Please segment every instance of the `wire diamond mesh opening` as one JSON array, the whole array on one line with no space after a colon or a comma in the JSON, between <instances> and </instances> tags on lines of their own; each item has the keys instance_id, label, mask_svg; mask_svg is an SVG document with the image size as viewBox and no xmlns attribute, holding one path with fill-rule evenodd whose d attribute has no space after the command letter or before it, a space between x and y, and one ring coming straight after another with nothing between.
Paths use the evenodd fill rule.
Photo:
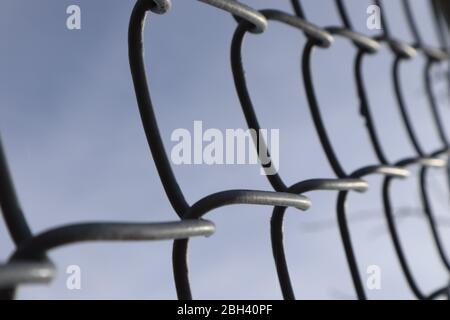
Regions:
<instances>
[{"instance_id":1,"label":"wire diamond mesh opening","mask_svg":"<svg viewBox=\"0 0 450 320\"><path fill-rule=\"evenodd\" d=\"M5 228L12 245L0 267L1 298L15 299L17 289L29 284L50 284L65 267L57 256L75 245L106 242L112 249L125 241L128 248L154 242L155 255L145 248L147 258L173 276L159 284L176 290L176 297L185 300L196 298L196 283L203 297L226 288L230 293L248 287L265 293L258 297L300 299L310 290L313 297L322 297L323 291L335 291L326 298L396 298L396 294L421 300L448 298L450 265L445 222L448 205L449 143L446 116L449 102L448 43L448 9L446 1L423 1L418 6L409 1L327 1L328 14L313 1L236 1L232 0L170 1L140 0L111 5L121 9L107 17L117 22L112 28L122 33L105 41L118 42L119 47L88 54L100 67L80 72L78 63L66 68L73 77L86 80L77 86L94 109L95 119L83 119L87 134L72 127L78 111L88 116L88 109L56 108L72 92L57 76L46 75L39 88L39 78L23 79L26 74L44 70L29 63L28 46L9 39L8 48L2 46L12 64L4 95L0 115L4 145L0 143L0 204ZM175 141L169 130L199 119L217 126L216 133L235 127L258 133L273 127L280 131L281 147L259 134L248 134L246 142L255 149L255 165L197 165L185 169L175 164L168 146ZM48 164L64 173L59 184L68 190L53 190L56 204L42 204L30 188L46 188L45 165L50 149L43 140L46 135L51 142L59 132L62 136L59 146L69 146L55 158L77 166L79 178L63 165ZM68 42L84 43L84 58L89 46L100 47L92 38L83 38L86 32L99 36L91 29L97 17L87 15L77 34L64 30ZM98 210L123 205L115 214L75 213L80 207L74 197L91 201ZM24 144L27 138L43 143L29 149L33 155L20 163L14 139ZM117 163L94 162L94 158L108 159L108 152L87 150L94 132L99 133L101 150L110 152ZM374 267L380 267L387 289L372 289L368 280ZM70 220L53 214L41 219L35 212L53 207L73 213ZM129 249L123 249L110 255L130 274ZM15 111L11 108L27 101L38 105L59 100L39 114L28 107ZM100 198L89 199L94 184L114 186L114 194L99 192ZM36 171L31 182L19 172L25 162ZM400 214L402 202L407 216L414 216L422 225L412 225ZM91 252L87 260L106 270L101 258ZM37 127L19 128L28 121L26 112L36 117ZM313 271L319 262L331 275L323 278ZM311 232L314 243L298 243L299 237ZM82 10L100 10L101 4L81 4ZM71 59L52 61L51 56L45 64L62 66ZM104 169L105 185L91 179ZM13 14L23 9L23 3L7 5ZM176 21L189 11L192 25ZM435 256L418 260L415 252L431 252ZM325 230L310 231L308 223L325 225ZM378 227L385 231L373 238L369 231ZM51 33L37 46L51 45ZM269 278L267 286L257 283L257 277ZM139 259L140 274L150 273L143 264ZM254 260L246 256L240 245L254 254ZM123 62L112 72L111 60ZM99 81L116 81L110 89ZM249 270L260 268L261 274L247 275ZM442 276L430 276L438 266ZM414 190L404 184L413 182L419 187ZM90 278L90 288L101 286ZM122 164L121 179L114 176ZM149 145L151 161L144 147L145 142ZM58 8L49 0L43 6ZM368 209L367 222L360 212ZM110 61L98 61L103 53ZM193 79L205 77L199 85ZM125 178L127 172L133 172L133 178ZM277 49L281 56L270 57ZM404 17L394 22L394 14ZM118 151L129 143L132 148ZM126 23L116 17L129 17ZM329 278L340 278L330 285ZM304 256L298 253L309 246ZM129 122L121 129L121 120ZM66 257L64 261L83 259ZM26 131L25 137L13 138Z\"/></svg>"}]
</instances>

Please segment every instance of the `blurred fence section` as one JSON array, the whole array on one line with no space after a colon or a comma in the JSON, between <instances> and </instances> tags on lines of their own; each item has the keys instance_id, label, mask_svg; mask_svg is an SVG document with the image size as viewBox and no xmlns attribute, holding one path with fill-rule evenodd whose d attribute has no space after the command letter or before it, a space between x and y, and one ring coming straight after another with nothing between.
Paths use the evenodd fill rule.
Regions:
<instances>
[{"instance_id":1,"label":"blurred fence section","mask_svg":"<svg viewBox=\"0 0 450 320\"><path fill-rule=\"evenodd\" d=\"M2 299L12 299L18 285L50 282L58 268L47 256L47 252L58 247L82 242L103 241L149 241L160 240L173 241L173 268L175 285L179 299L192 299L188 269L188 242L191 237L212 235L215 229L213 222L202 219L205 215L223 206L238 205L268 206L273 208L271 223L271 238L274 261L282 293L285 299L295 299L283 243L283 220L286 209L291 207L307 211L312 204L305 194L318 191L334 192L337 196L336 213L343 246L356 295L360 299L367 299L366 290L350 231L347 210L349 192L366 192L371 187L363 178L373 175L383 176L384 181L381 190L384 214L399 263L411 292L419 299L449 298L449 286L447 282L432 292L424 292L411 270L413 262L407 259L394 216L392 200L398 196L390 186L398 179L407 179L411 176L410 168L419 168L420 198L423 210L433 236L433 240L443 266L450 272L450 260L444 248L430 200L427 176L431 169L436 168L448 176L448 157L450 146L433 88L432 68L443 68L449 57L447 24L450 20L450 4L446 1L429 1L435 15L425 18L433 20L441 43L440 47L427 47L410 6L411 1L401 0L409 28L414 37L414 43L406 43L393 34L388 20L383 13L383 4L381 0L373 2L374 25L379 24L379 36L369 37L355 31L344 0L334 1L342 24L331 27L322 27L309 20L300 0L291 0L292 10L288 12L271 9L258 11L236 0L198 0L233 16L236 21L236 28L231 45L231 64L235 87L249 129L260 130L258 116L245 75L245 66L242 60L243 44L247 36L258 37L271 23L281 23L298 30L307 40L302 53L301 72L312 120L334 176L303 181L288 186L280 173L266 175L273 191L251 190L228 190L208 195L192 204L188 203L174 173L159 131L146 74L144 47L144 27L152 22L152 14L164 14L180 0L138 0L131 14L128 33L129 62L142 123L152 156L169 201L178 216L178 221L162 223L113 223L103 222L56 226L43 233L34 234L28 225L20 205L8 168L6 152L0 144L0 201L3 217L16 248L9 260L0 266L0 284ZM360 113L363 118L370 145L377 157L377 161L347 173L340 161L340 156L334 147L323 118L324 111L317 96L316 86L320 86L320 79L313 79L314 71L310 65L316 50L325 51L339 41L346 41L354 45L354 77L353 81L358 97ZM364 66L365 58L376 54L383 45L389 48L392 56L390 68L396 104L401 115L399 126L403 126L416 154L391 164L384 152L384 145L374 120L368 92L373 89L364 82ZM422 79L416 80L425 84L427 102L442 147L428 154L420 142L421 132L414 127L400 77L400 69L405 61L414 59L420 55L427 60ZM269 149L265 140L256 135L253 140L258 151ZM258 154L265 170L272 165L263 160L269 154ZM329 58L339 63L339 58L330 54ZM300 165L298 170L308 170Z\"/></svg>"}]
</instances>

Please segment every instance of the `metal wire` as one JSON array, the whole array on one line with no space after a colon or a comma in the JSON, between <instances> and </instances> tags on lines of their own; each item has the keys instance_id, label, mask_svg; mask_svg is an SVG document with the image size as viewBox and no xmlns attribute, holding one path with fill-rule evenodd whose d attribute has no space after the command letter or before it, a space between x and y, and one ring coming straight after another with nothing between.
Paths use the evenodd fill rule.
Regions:
<instances>
[{"instance_id":1,"label":"metal wire","mask_svg":"<svg viewBox=\"0 0 450 320\"><path fill-rule=\"evenodd\" d=\"M415 41L414 47L425 56L428 62L425 67L425 73L424 81L426 85L427 96L437 131L444 148L427 156L419 142L418 135L411 122L400 83L401 79L400 74L400 65L405 60L404 56L397 55L393 64L392 73L396 98L403 122L409 137L418 157L411 161L407 160L403 160L397 165L411 165L418 164L420 160L432 156L436 157L443 154L448 153L448 144L438 112L436 103L431 88L431 80L430 76L431 68L434 64L447 59L447 54L436 48L430 49L423 44L417 25L414 20L413 14L408 2L403 0L403 7L405 8L408 24ZM400 239L395 221L393 217L390 193L390 187L393 181L389 178L386 178L383 184L383 199L386 216L392 240L396 249L398 258L408 283L415 296L420 299L425 299L433 296L424 294L419 287L418 282L413 276L406 258ZM437 161L433 161L437 163L422 163L422 167L419 174L421 194L421 201L429 223L437 250L446 269L448 260L444 253L435 222L428 197L427 184L425 183L428 167L436 166L445 168L447 164ZM445 293L447 289L443 288L441 292Z\"/></svg>"},{"instance_id":2,"label":"metal wire","mask_svg":"<svg viewBox=\"0 0 450 320\"><path fill-rule=\"evenodd\" d=\"M432 69L441 67L449 59L448 44L444 28L445 15L441 13L442 4L432 1L435 25L441 48L430 48L425 42L409 1L401 0L408 27L414 39L413 45L393 38L386 16L382 15L383 30L379 36L369 37L355 31L344 1L334 1L342 25L321 27L307 20L306 13L299 0L290 0L294 14L273 9L257 10L235 0L198 0L225 11L236 19L237 25L231 44L230 59L235 87L248 128L256 130L261 129L248 86L242 59L245 35L263 33L270 24L279 23L296 29L303 33L306 39L300 63L308 106L318 137L335 177L306 180L288 186L280 174L266 175L274 191L250 190L229 190L207 195L193 204L188 203L173 171L161 137L146 75L143 34L148 13L164 14L172 7L171 0L137 0L131 15L128 33L129 62L140 116L152 157L168 199L180 221L160 223L139 223L133 222L115 223L101 222L56 226L41 234L34 234L26 219L17 196L2 145L0 140L0 208L15 249L9 260L0 266L0 298L9 299L14 298L17 286L30 283L48 283L53 279L57 268L46 255L53 249L72 244L100 241L140 241L173 240L173 272L178 299L192 299L187 263L189 238L199 236L210 236L215 230L214 223L201 219L219 207L242 204L273 207L271 222L271 243L278 278L283 297L290 300L295 299L283 242L283 223L286 210L290 207L303 211L310 209L311 203L305 194L313 192L337 192L336 213L342 242L356 294L359 299L367 298L360 272L347 216L348 196L351 192L366 192L370 188L364 177L378 175L383 178L381 190L384 213L392 243L409 288L418 299L434 299L449 294L447 284L428 294L422 291L418 281L411 272L411 262L407 260L395 220L392 201L397 195L392 192L391 187L394 181L410 177L409 167L419 167L420 199L442 264L450 273L450 259L446 254L430 198L427 177L431 168L449 168L447 158L450 153L450 143L445 131L443 119L433 90ZM379 162L353 170L346 170L341 162L328 133L315 87L321 79L313 78L312 60L316 49L328 51L334 41L351 41L354 46L354 82L359 102L359 111L364 121L369 143ZM374 121L363 73L364 60L378 53L381 46L389 46L393 56L391 78L402 123L416 154L391 164L383 148L383 142ZM419 54L426 58L422 79L437 135L441 143L440 149L428 154L420 143L420 132L413 126L402 88L401 68L405 61L414 59ZM261 160L260 150L268 150L266 141L256 135L253 140ZM374 3L383 8L382 0Z\"/></svg>"},{"instance_id":3,"label":"metal wire","mask_svg":"<svg viewBox=\"0 0 450 320\"><path fill-rule=\"evenodd\" d=\"M192 206L187 203L179 187L173 172L162 142L152 104L145 72L143 41L144 23L148 12L153 4L143 0L137 2L131 17L129 29L129 49L130 65L140 112L149 145L162 182L174 209L181 219L199 218L213 209L234 204L246 204L294 207L304 210L308 208L310 204L309 200L304 196L280 192L273 192L242 190L231 190L205 197ZM187 256L187 250L188 240L174 241L173 254L173 265L176 289L179 298L185 300L192 298L188 277Z\"/></svg>"},{"instance_id":4,"label":"metal wire","mask_svg":"<svg viewBox=\"0 0 450 320\"><path fill-rule=\"evenodd\" d=\"M236 88L249 129L261 130L247 86L245 76L241 55L244 37L249 27L247 23L241 23L238 27L233 38L231 53L231 62ZM330 191L351 190L361 192L366 191L368 186L366 182L358 179L339 179L335 180L329 179L316 180L300 182L288 188L278 173L274 175L267 176L275 191L281 192L302 193L314 191ZM295 297L290 280L284 249L283 240L283 223L286 207L276 207L273 212L271 223L271 235L273 252L278 273L281 288L285 299L295 299ZM313 43L325 48L329 47L333 41L333 37L327 32L320 29L304 20L276 10L262 10L262 12L269 21L277 21L297 28L304 32L306 37ZM261 141L256 136L254 142L256 146L263 144L265 146L262 150L267 150L266 141Z\"/></svg>"},{"instance_id":5,"label":"metal wire","mask_svg":"<svg viewBox=\"0 0 450 320\"><path fill-rule=\"evenodd\" d=\"M388 42L396 57L393 64L393 79L397 100L408 135L419 157L413 160L411 164L423 163L424 167L438 163L442 166L438 159L428 159L419 144L418 139L410 121L401 90L399 72L399 67L401 60L414 58L415 54L414 48L391 38L385 17L383 23L386 28L381 36L374 39L379 42L384 41ZM355 61L355 74L358 96L361 102L361 113L365 118L370 140L381 165L388 164L376 132L369 108L369 104L362 77L362 60L365 54L374 54L380 45L369 45L370 38L355 35L348 37L359 49ZM303 72L307 94L314 122L326 154L333 169L338 177L345 178L346 174L339 161L328 136L322 119L314 90L310 68L310 58L315 43L309 42L305 47L303 58ZM389 193L390 182L395 178L402 178L406 175L388 173L384 173L385 177L383 192L384 209L391 237L404 274L413 293L420 299L433 298L446 292L446 288L440 289L428 296L422 293L412 275L399 239L391 208ZM346 203L348 192L344 191L339 194L337 206L338 220L345 251L357 295L361 299L366 299L352 244L348 223L346 219ZM438 49L428 49L423 46L408 3L404 0L403 4L407 13L408 22L411 29L416 38L416 43L415 47L424 52L430 62L442 61L446 59L445 54ZM439 238L427 196L426 187L423 176L421 185L422 197L422 202L435 238L436 245L443 261L447 261ZM340 30L349 31L351 24L342 1L336 1L341 19L345 29L328 26L327 30L332 31ZM443 130L430 88L432 84L428 82L427 93L431 103L439 133L444 135ZM391 167L394 171L411 163L403 160ZM360 169L349 177L360 177L364 169ZM429 75L430 66L428 64L425 72ZM345 32L339 31L340 35L346 36ZM382 6L381 1L376 1L377 5ZM293 0L299 7L300 1ZM434 156L442 153L437 152Z\"/></svg>"}]
</instances>

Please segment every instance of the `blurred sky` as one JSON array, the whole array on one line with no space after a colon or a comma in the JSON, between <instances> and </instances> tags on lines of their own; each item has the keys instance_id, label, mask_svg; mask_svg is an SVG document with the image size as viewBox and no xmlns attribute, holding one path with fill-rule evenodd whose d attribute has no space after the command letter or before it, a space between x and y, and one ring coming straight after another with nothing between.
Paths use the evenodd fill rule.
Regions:
<instances>
[{"instance_id":1,"label":"blurred sky","mask_svg":"<svg viewBox=\"0 0 450 320\"><path fill-rule=\"evenodd\" d=\"M138 111L127 60L127 28L134 0L2 0L0 14L0 123L2 137L17 189L30 225L35 233L63 224L85 221L164 221L178 219L165 195L147 146ZM227 14L197 1L173 0L172 10L164 16L150 15L146 30L146 60L156 112L167 151L173 146L169 135L177 128L192 129L194 120L202 120L205 128L246 128L233 83L229 59L229 49L236 22ZM318 141L307 106L300 69L300 56L305 40L301 32L273 21L265 34L247 36L243 55L250 89L262 127L280 129L280 174L289 185L305 179L334 177ZM22 286L18 298L107 299L176 299L171 266L171 242L169 242L75 245L52 251L50 255L59 268L58 277L48 286ZM215 211L207 217L216 223L217 233L209 239L195 238L190 245L190 272L194 298L281 299L270 244L270 207L233 206ZM288 209L285 224L285 244L293 283L298 299L346 299L355 297L335 218L335 193L312 193L313 208L305 213ZM330 50L317 50L313 60L314 79L329 131L347 171L352 171L364 165L376 163L358 108L352 67L355 49L347 40L337 39ZM382 290L369 292L369 298L412 298L396 258L383 215L380 190L381 177L368 179L372 187L368 194L349 196L349 212L352 222L351 228L362 273L371 263L382 267ZM392 191L401 196L395 199L401 235L414 271L423 289L429 291L449 280L439 261L420 207L416 179L414 174L408 181L395 183ZM392 56L386 47L365 61L365 75L373 110L384 146L391 162L414 154L401 122L393 94L390 72ZM228 189L272 189L257 166L204 166L173 167L190 204L210 193ZM428 152L440 147L424 93L422 71L425 60L419 56L402 69L403 84L414 123ZM430 187L433 191L433 207L438 215L446 243L450 242L448 192L443 172L435 169L430 175ZM333 0L303 0L308 20L323 26L340 25ZM396 37L406 41L412 40L399 2L385 1L387 18ZM426 44L437 46L437 42L426 0L411 1ZM368 0L346 0L356 30L373 35L366 27ZM68 291L65 286L65 267L72 264L82 267L82 291ZM78 4L82 11L82 31L66 30L66 7ZM288 0L244 0L257 9L274 8L292 12ZM1 259L5 260L14 249L2 222L0 226ZM450 112L442 81L435 84L443 115L448 119Z\"/></svg>"}]
</instances>

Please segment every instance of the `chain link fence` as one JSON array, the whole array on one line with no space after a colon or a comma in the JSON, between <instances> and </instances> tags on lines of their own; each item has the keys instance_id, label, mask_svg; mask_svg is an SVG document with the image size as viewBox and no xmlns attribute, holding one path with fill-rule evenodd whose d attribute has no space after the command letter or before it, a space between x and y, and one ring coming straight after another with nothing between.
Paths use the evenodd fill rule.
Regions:
<instances>
[{"instance_id":1,"label":"chain link fence","mask_svg":"<svg viewBox=\"0 0 450 320\"><path fill-rule=\"evenodd\" d=\"M162 223L100 222L56 226L46 232L35 234L31 231L21 207L8 167L5 152L0 144L0 201L4 222L16 247L9 260L0 266L0 284L2 299L13 299L18 286L33 283L47 283L52 281L58 268L47 256L48 251L70 244L99 241L135 241L173 240L173 274L178 298L186 300L193 298L188 273L188 244L191 237L212 235L216 229L213 222L203 219L205 215L219 208L232 205L267 206L273 208L270 229L272 248L276 271L283 297L289 300L296 299L288 267L283 238L283 223L286 210L290 208L306 211L313 205L306 194L322 191L337 193L336 214L343 247L357 298L366 300L367 294L350 230L347 211L348 195L354 192L362 193L372 188L364 178L374 175L384 178L381 190L383 211L398 261L409 288L417 299L449 298L450 291L447 282L432 292L424 292L411 269L413 262L408 260L399 232L399 227L394 216L393 201L397 195L392 186L396 180L411 177L411 168L418 168L418 178L420 182L420 202L443 266L450 272L450 261L445 249L431 201L427 178L432 168L438 168L444 175L448 175L447 159L450 147L433 84L433 71L438 68L444 69L449 57L447 49L446 2L430 1L435 16L426 18L434 21L441 47L428 47L422 36L408 0L401 1L408 25L414 37L414 43L406 43L393 35L381 1L373 2L381 11L381 28L378 36L370 37L355 31L344 0L336 0L335 5L341 21L341 26L325 27L319 26L310 21L299 0L291 0L292 12L273 9L256 10L238 1L226 0L199 0L204 3L231 14L238 23L231 44L230 56L235 88L249 129L262 131L249 86L242 57L246 37L258 37L271 23L281 23L297 30L306 40L301 57L301 74L311 116L323 150L334 173L333 177L308 180L289 185L280 173L266 174L273 191L251 190L228 190L211 194L191 204L187 200L174 172L159 129L146 72L144 48L144 27L151 22L153 14L164 15L171 7L170 0L138 0L132 12L128 32L129 62L138 106L143 126L153 159L169 202L178 216L178 221ZM326 53L336 42L349 42L354 48L353 82L356 89L360 112L364 120L371 147L376 155L377 162L349 172L345 170L328 131L316 86L320 83L315 77L311 62L317 50ZM371 89L365 80L364 63L368 56L376 55L384 47L390 51L392 56L390 68L396 103L401 116L400 126L404 126L415 151L415 156L391 163L385 153L383 142L373 116L374 110L368 93ZM427 59L422 78L416 80L424 83L427 102L441 145L440 149L430 153L420 144L420 132L413 125L400 74L401 66L419 56ZM270 149L264 138L254 135L254 143L264 170L268 170L272 163L263 160L271 153L259 151ZM335 55L328 58L339 60Z\"/></svg>"}]
</instances>

